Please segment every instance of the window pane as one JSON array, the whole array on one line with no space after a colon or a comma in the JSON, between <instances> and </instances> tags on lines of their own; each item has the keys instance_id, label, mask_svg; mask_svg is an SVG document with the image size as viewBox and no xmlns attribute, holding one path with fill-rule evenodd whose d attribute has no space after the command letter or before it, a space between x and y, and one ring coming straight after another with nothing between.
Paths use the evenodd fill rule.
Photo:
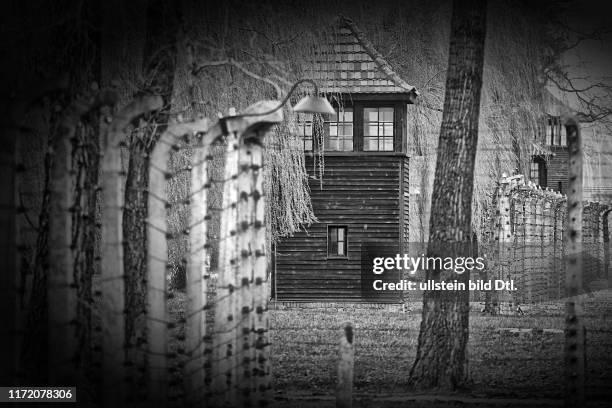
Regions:
<instances>
[{"instance_id":1,"label":"window pane","mask_svg":"<svg viewBox=\"0 0 612 408\"><path fill-rule=\"evenodd\" d=\"M549 119L549 127L550 133L549 131L550 139L549 137L550 142L548 142L552 145L554 145L555 130L555 122L553 118Z\"/></svg>"},{"instance_id":2,"label":"window pane","mask_svg":"<svg viewBox=\"0 0 612 408\"><path fill-rule=\"evenodd\" d=\"M530 171L530 178L532 181L537 180L538 173L538 169L539 167L537 162L533 161L531 162Z\"/></svg>"},{"instance_id":3,"label":"window pane","mask_svg":"<svg viewBox=\"0 0 612 408\"><path fill-rule=\"evenodd\" d=\"M369 136L375 136L379 135L378 129L378 125L376 124L372 124L366 127L367 131L366 135Z\"/></svg>"},{"instance_id":4,"label":"window pane","mask_svg":"<svg viewBox=\"0 0 612 408\"><path fill-rule=\"evenodd\" d=\"M378 150L378 139L374 137L366 137L368 138L364 138L364 150L369 151L374 151Z\"/></svg>"},{"instance_id":5,"label":"window pane","mask_svg":"<svg viewBox=\"0 0 612 408\"><path fill-rule=\"evenodd\" d=\"M353 122L353 112L352 108L346 108L344 112L344 121L347 122Z\"/></svg>"},{"instance_id":6,"label":"window pane","mask_svg":"<svg viewBox=\"0 0 612 408\"><path fill-rule=\"evenodd\" d=\"M328 139L326 139L325 149L331 151L338 151L339 149L339 145L338 143L339 141L337 137L331 137Z\"/></svg>"},{"instance_id":7,"label":"window pane","mask_svg":"<svg viewBox=\"0 0 612 408\"><path fill-rule=\"evenodd\" d=\"M337 254L338 249L337 230L339 230L335 227L329 227L328 232L328 254L333 255L333 254Z\"/></svg>"},{"instance_id":8,"label":"window pane","mask_svg":"<svg viewBox=\"0 0 612 408\"><path fill-rule=\"evenodd\" d=\"M307 151L311 151L313 150L312 143L312 139L308 139L308 138L304 140L304 150Z\"/></svg>"},{"instance_id":9,"label":"window pane","mask_svg":"<svg viewBox=\"0 0 612 408\"><path fill-rule=\"evenodd\" d=\"M547 144L552 138L552 127L550 124L550 120L549 118L549 123L546 127L546 137L545 139Z\"/></svg>"},{"instance_id":10,"label":"window pane","mask_svg":"<svg viewBox=\"0 0 612 408\"><path fill-rule=\"evenodd\" d=\"M561 131L561 146L567 146L567 136L565 127L563 127Z\"/></svg>"},{"instance_id":11,"label":"window pane","mask_svg":"<svg viewBox=\"0 0 612 408\"><path fill-rule=\"evenodd\" d=\"M338 132L338 127L337 123L330 123L330 136L337 136Z\"/></svg>"},{"instance_id":12,"label":"window pane","mask_svg":"<svg viewBox=\"0 0 612 408\"><path fill-rule=\"evenodd\" d=\"M377 122L378 120L378 109L376 108L364 108L364 121L369 122Z\"/></svg>"},{"instance_id":13,"label":"window pane","mask_svg":"<svg viewBox=\"0 0 612 408\"><path fill-rule=\"evenodd\" d=\"M385 137L384 140L384 146L382 150L387 151L393 151L393 138L387 137Z\"/></svg>"},{"instance_id":14,"label":"window pane","mask_svg":"<svg viewBox=\"0 0 612 408\"><path fill-rule=\"evenodd\" d=\"M312 136L312 124L310 123L306 123L304 127L304 135L308 136Z\"/></svg>"},{"instance_id":15,"label":"window pane","mask_svg":"<svg viewBox=\"0 0 612 408\"><path fill-rule=\"evenodd\" d=\"M389 122L393 122L393 115L394 109L392 108L380 108L380 121Z\"/></svg>"},{"instance_id":16,"label":"window pane","mask_svg":"<svg viewBox=\"0 0 612 408\"><path fill-rule=\"evenodd\" d=\"M352 136L353 134L353 125L347 123L342 126L342 130L341 134L347 136Z\"/></svg>"},{"instance_id":17,"label":"window pane","mask_svg":"<svg viewBox=\"0 0 612 408\"><path fill-rule=\"evenodd\" d=\"M386 136L391 136L394 134L393 131L393 123L386 123L382 126L384 126L384 133L382 133Z\"/></svg>"},{"instance_id":18,"label":"window pane","mask_svg":"<svg viewBox=\"0 0 612 408\"><path fill-rule=\"evenodd\" d=\"M345 246L344 242L338 242L338 246L337 255L345 255Z\"/></svg>"}]
</instances>

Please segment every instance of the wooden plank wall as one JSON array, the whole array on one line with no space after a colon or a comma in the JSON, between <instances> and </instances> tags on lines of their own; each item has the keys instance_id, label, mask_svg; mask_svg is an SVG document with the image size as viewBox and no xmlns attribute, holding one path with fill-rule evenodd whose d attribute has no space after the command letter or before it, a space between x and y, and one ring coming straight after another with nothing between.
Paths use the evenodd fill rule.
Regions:
<instances>
[{"instance_id":1,"label":"wooden plank wall","mask_svg":"<svg viewBox=\"0 0 612 408\"><path fill-rule=\"evenodd\" d=\"M278 300L307 301L325 300L334 301L361 301L361 246L370 243L377 245L387 242L392 246L398 247L400 234L400 192L403 155L395 153L381 155L355 153L348 155L328 153L325 158L325 169L322 190L318 180L310 179L311 196L314 210L319 222L285 240L277 245L276 262L276 295ZM346 225L348 229L348 259L327 259L327 225ZM314 176L312 156L306 155L306 165L309 173ZM377 299L382 302L397 302L397 296L390 297Z\"/></svg>"},{"instance_id":2,"label":"wooden plank wall","mask_svg":"<svg viewBox=\"0 0 612 408\"><path fill-rule=\"evenodd\" d=\"M547 162L548 187L556 191L559 191L559 185L561 185L561 191L563 194L567 194L568 177L568 169L567 165L569 158L569 152L567 147L563 146L547 146L554 154Z\"/></svg>"},{"instance_id":3,"label":"wooden plank wall","mask_svg":"<svg viewBox=\"0 0 612 408\"><path fill-rule=\"evenodd\" d=\"M402 248L403 252L408 251L410 236L409 232L410 226L410 192L409 161L409 157L404 157L402 160L402 208L403 214L402 233L401 238L403 243Z\"/></svg>"}]
</instances>

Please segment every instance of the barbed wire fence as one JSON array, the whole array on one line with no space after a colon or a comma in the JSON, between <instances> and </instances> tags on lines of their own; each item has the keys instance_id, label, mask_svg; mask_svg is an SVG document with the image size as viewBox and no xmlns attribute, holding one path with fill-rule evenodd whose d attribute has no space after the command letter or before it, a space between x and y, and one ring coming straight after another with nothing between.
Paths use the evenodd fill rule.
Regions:
<instances>
[{"instance_id":1,"label":"barbed wire fence","mask_svg":"<svg viewBox=\"0 0 612 408\"><path fill-rule=\"evenodd\" d=\"M517 307L565 298L565 270L568 253L567 242L569 234L567 227L567 196L554 191L542 189L533 183L525 182L524 176L516 175L501 179L497 194L497 219L493 224L494 248L488 248L494 259L490 259L490 279L514 280L518 291L492 291L490 301L494 303L490 306L495 313L516 313ZM608 215L612 209L608 204L586 202L581 212L583 220L581 229L582 233L582 246L581 253L583 262L581 287L588 292L609 287L608 271L610 244Z\"/></svg>"},{"instance_id":2,"label":"barbed wire fence","mask_svg":"<svg viewBox=\"0 0 612 408\"><path fill-rule=\"evenodd\" d=\"M134 345L126 340L126 295L122 229L125 175L121 151L130 122L162 105L158 97L141 97L116 114L98 117L100 107L114 104L112 96L95 90L77 99L60 113L56 131L50 143L49 186L42 194L49 197L47 279L37 283L31 272L26 278L20 271L24 258L41 249L27 248L19 242L25 234L44 227L29 220L27 204L21 202L23 163L14 163L14 150L3 156L2 166L17 174L9 177L9 190L14 193L2 207L4 224L12 226L1 247L15 274L5 274L2 283L10 312L45 319L48 338L44 339L46 378L57 384L78 384L92 400L101 397L104 405L145 405L154 400L168 406L265 405L271 398L270 344L274 341L278 350L310 354L315 347L325 347L311 358L318 363L322 356L332 368L338 343L332 335L339 325L302 326L280 325L269 330L264 202L261 140L268 126L283 119L280 113L257 117L257 113L268 111L275 103L258 103L245 111L255 116L230 117L212 123L204 119L169 124L149 158L148 218L141 221L147 224L146 340ZM514 278L523 290L494 299L501 315L506 301L511 315L498 322L500 329L472 328L470 343L500 351L470 358L470 369L476 375L479 367L521 361L500 352L528 347L527 358L554 365L563 361L564 350L545 351L562 341L559 331L520 326L513 306L563 298L565 285L567 197L526 184L520 176L502 179L498 200L500 207L497 233L499 238L498 279ZM588 202L582 211L583 285L591 290L610 276L609 206ZM185 308L181 314L170 313L169 304L175 295L168 287L168 242L184 236L189 243L183 262L187 272ZM16 354L2 354L17 374L10 380L20 379L19 343L35 335L26 328L36 324L15 319L7 327ZM396 347L418 336L418 327L381 326L356 328L362 332L374 331ZM587 349L590 361L610 361L603 351L609 346L610 328L589 326L589 343L603 345ZM187 174L191 183L187 194L174 202L169 198L168 181ZM168 224L168 213L177 207L188 207L189 220L183 230L173 230ZM356 366L356 381L369 377L368 370L376 370L378 360L363 359ZM190 150L188 165L172 169L168 164L173 154ZM224 151L224 169L221 175L211 174L210 167L216 151ZM530 318L563 318L563 310L533 310ZM210 269L207 258L213 248L219 248L219 265ZM221 221L219 237L209 235L207 230L214 217ZM99 145L92 139L92 124L98 120L103 137ZM214 185L224 193L219 204L209 198ZM595 323L605 320L607 311L593 312ZM603 392L604 380L587 384ZM102 199L102 217L97 216L97 196ZM279 352L277 366L289 365ZM373 341L364 348L380 352ZM94 240L100 234L100 254ZM525 339L515 343L510 337ZM413 356L402 354L408 362Z\"/></svg>"},{"instance_id":3,"label":"barbed wire fence","mask_svg":"<svg viewBox=\"0 0 612 408\"><path fill-rule=\"evenodd\" d=\"M127 312L127 273L124 269L123 212L125 208L125 167L123 153L128 133L139 118L162 107L161 97L141 96L116 113L111 115L116 95L94 88L57 111L57 123L46 154L48 188L42 193L49 198L32 210L18 204L24 177L17 176L23 165L15 159L28 154L19 150L20 130L15 131L1 164L10 171L7 187L12 193L3 205L3 222L8 228L2 247L7 270L1 285L10 320L5 330L10 347L2 356L8 369L5 384L23 384L35 377L50 385L75 384L79 390L79 401L99 401L102 406L146 405L154 400L163 406L228 405L265 406L270 397L269 333L265 203L263 184L263 137L270 127L282 121L282 109L266 114L279 104L275 101L258 102L239 115L231 115L213 122L203 118L169 123L149 156L148 218L141 221L147 225L146 338L138 343L127 340L126 319L135 317ZM30 270L25 278L19 266L28 255L33 265L40 257L30 256L41 248L26 248L19 237L25 221L14 214L42 213L47 202L48 237L43 244L48 247L40 283L35 282ZM186 297L181 296L181 313L168 312L176 293L168 288L170 265L168 250L170 240L185 237L189 244L182 260L187 274ZM180 200L169 199L168 184L173 178L187 176L189 190ZM180 231L169 225L168 214L179 207L188 209L188 224ZM223 152L224 176L208 176L217 152ZM184 167L168 166L173 154L187 152L188 161ZM26 351L36 361L27 367L19 357L28 341L37 343ZM221 235L206 233L213 219L221 220ZM220 260L215 268L210 268L209 259L213 248L219 248ZM216 204L208 195L214 187L222 192L222 204ZM29 338L43 332L42 338ZM28 326L38 327L36 334Z\"/></svg>"}]
</instances>

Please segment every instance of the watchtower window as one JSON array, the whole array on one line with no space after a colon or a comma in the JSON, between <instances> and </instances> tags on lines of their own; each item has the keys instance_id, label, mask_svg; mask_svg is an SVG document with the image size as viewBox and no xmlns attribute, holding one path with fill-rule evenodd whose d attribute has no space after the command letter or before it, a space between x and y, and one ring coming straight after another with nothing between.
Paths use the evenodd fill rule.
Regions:
<instances>
[{"instance_id":1,"label":"watchtower window","mask_svg":"<svg viewBox=\"0 0 612 408\"><path fill-rule=\"evenodd\" d=\"M332 151L353 151L353 134L354 130L353 121L353 108L342 108L334 115L330 115L330 117L326 124L328 128L328 134L325 138L325 150Z\"/></svg>"},{"instance_id":2,"label":"watchtower window","mask_svg":"<svg viewBox=\"0 0 612 408\"><path fill-rule=\"evenodd\" d=\"M376 107L370 108L366 107L364 110L364 144L364 151L394 151L394 109L391 107Z\"/></svg>"}]
</instances>

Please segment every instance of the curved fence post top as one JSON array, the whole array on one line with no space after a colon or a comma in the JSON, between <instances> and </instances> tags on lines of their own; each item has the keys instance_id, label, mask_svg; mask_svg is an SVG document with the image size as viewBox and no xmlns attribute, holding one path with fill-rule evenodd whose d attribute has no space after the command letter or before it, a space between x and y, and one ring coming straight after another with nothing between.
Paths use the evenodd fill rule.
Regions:
<instances>
[{"instance_id":1,"label":"curved fence post top","mask_svg":"<svg viewBox=\"0 0 612 408\"><path fill-rule=\"evenodd\" d=\"M267 126L283 121L283 114L282 107L278 101L272 101L260 101L247 107L244 111L237 115L224 117L219 120L220 125L228 132L235 132L241 135L247 134L249 130L256 131L259 126ZM271 112L276 106L278 109Z\"/></svg>"},{"instance_id":2,"label":"curved fence post top","mask_svg":"<svg viewBox=\"0 0 612 408\"><path fill-rule=\"evenodd\" d=\"M113 117L113 119L110 125L110 133L120 132L136 117L147 112L158 110L163 107L163 100L161 96L157 95L146 95L135 99L116 113Z\"/></svg>"}]
</instances>

